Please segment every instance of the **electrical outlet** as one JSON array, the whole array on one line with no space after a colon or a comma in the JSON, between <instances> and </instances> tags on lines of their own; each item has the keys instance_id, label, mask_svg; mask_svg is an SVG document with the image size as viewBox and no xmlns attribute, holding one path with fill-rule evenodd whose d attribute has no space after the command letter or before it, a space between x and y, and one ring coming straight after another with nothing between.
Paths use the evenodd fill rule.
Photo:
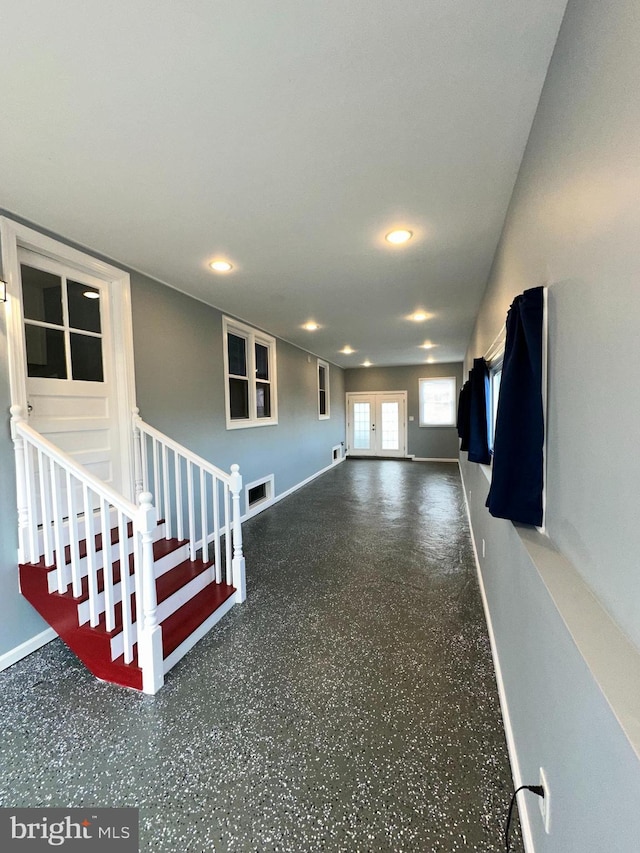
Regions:
<instances>
[{"instance_id":1,"label":"electrical outlet","mask_svg":"<svg viewBox=\"0 0 640 853\"><path fill-rule=\"evenodd\" d=\"M541 814L545 831L548 835L550 832L550 791L544 769L540 767L539 775L540 779L539 783L542 787L544 791L544 797L539 797L538 800Z\"/></svg>"},{"instance_id":2,"label":"electrical outlet","mask_svg":"<svg viewBox=\"0 0 640 853\"><path fill-rule=\"evenodd\" d=\"M486 550L485 541L483 537L482 542L482 558L484 559L486 554Z\"/></svg>"}]
</instances>

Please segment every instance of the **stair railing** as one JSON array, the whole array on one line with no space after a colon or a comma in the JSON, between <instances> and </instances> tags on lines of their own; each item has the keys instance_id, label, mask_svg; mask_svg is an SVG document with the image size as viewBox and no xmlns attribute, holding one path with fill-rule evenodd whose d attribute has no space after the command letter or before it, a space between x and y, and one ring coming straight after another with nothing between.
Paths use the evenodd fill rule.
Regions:
<instances>
[{"instance_id":1,"label":"stair railing","mask_svg":"<svg viewBox=\"0 0 640 853\"><path fill-rule=\"evenodd\" d=\"M227 583L235 588L235 602L240 603L246 599L245 560L243 554L240 503L242 480L237 463L231 466L231 472L227 473L140 419L139 409L133 409L135 484L135 494L150 492L155 495L158 513L165 525L165 538L189 539L189 557L193 562L199 555L205 563L212 557L216 583Z\"/></svg>"},{"instance_id":2,"label":"stair railing","mask_svg":"<svg viewBox=\"0 0 640 853\"><path fill-rule=\"evenodd\" d=\"M20 563L39 563L42 556L45 566L55 566L57 592L64 593L71 587L74 598L82 595L84 571L80 563L85 559L89 606L89 624L96 628L104 611L106 631L114 630L116 623L116 606L121 608L125 664L134 660L134 647L137 642L138 664L143 674L143 692L156 693L164 682L162 646L162 629L158 622L156 584L154 574L153 533L158 521L152 495L146 490L137 494L137 506L49 441L26 422L21 408L14 405L11 409L11 429L16 461ZM99 592L98 573L103 572L103 594ZM86 555L80 555L80 542L85 539ZM135 592L137 618L132 611L132 596ZM113 517L118 535L112 543ZM119 573L120 601L115 600ZM133 577L129 571L131 554L133 558ZM96 547L99 535L102 548ZM68 546L65 532L68 528Z\"/></svg>"}]
</instances>

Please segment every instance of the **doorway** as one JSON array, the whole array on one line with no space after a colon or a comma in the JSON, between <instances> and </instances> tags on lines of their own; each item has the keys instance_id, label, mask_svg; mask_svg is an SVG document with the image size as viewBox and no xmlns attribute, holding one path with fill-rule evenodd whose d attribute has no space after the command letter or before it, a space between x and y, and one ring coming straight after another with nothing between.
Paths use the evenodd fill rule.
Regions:
<instances>
[{"instance_id":1,"label":"doorway","mask_svg":"<svg viewBox=\"0 0 640 853\"><path fill-rule=\"evenodd\" d=\"M133 498L131 413L135 405L130 289L129 274L7 218L1 217L0 229L3 268L7 279L9 363L12 405L18 407L33 428L84 466L93 474L129 498Z\"/></svg>"},{"instance_id":2,"label":"doorway","mask_svg":"<svg viewBox=\"0 0 640 853\"><path fill-rule=\"evenodd\" d=\"M407 442L406 409L406 392L353 392L347 394L347 454L353 456L390 457L405 457Z\"/></svg>"}]
</instances>

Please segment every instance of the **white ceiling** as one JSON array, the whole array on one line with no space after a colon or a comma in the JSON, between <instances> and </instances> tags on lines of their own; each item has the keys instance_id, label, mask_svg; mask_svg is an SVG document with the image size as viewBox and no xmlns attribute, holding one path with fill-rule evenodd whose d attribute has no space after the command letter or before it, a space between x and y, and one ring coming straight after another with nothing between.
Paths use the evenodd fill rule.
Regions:
<instances>
[{"instance_id":1,"label":"white ceiling","mask_svg":"<svg viewBox=\"0 0 640 853\"><path fill-rule=\"evenodd\" d=\"M64 0L19 0L1 8L0 206L33 222L150 275L346 367L366 360L386 365L462 359L486 281L563 12L567 0L220 0ZM405 248L392 248L382 239L387 231L402 224L416 235ZM229 258L236 269L223 277L209 272L206 263L217 255ZM419 307L434 315L421 325L404 318ZM315 333L303 331L300 325L311 318L322 325ZM438 345L428 353L417 347L427 339ZM348 343L358 352L350 357L337 352Z\"/></svg>"}]
</instances>

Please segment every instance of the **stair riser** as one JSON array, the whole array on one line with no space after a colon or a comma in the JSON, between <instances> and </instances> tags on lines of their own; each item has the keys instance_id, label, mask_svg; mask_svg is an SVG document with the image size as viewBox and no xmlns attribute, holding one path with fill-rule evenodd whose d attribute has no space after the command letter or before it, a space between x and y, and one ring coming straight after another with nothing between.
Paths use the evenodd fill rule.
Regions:
<instances>
[{"instance_id":1,"label":"stair riser","mask_svg":"<svg viewBox=\"0 0 640 853\"><path fill-rule=\"evenodd\" d=\"M188 558L188 543L155 561L155 576L159 577ZM63 568L63 582L66 589L72 584L71 564L69 563ZM57 591L57 571L51 571L47 579L49 592ZM87 577L88 572L87 556L79 559L79 578ZM119 542L111 546L112 561L120 560ZM103 568L104 552L96 551L96 570Z\"/></svg>"},{"instance_id":2,"label":"stair riser","mask_svg":"<svg viewBox=\"0 0 640 853\"><path fill-rule=\"evenodd\" d=\"M182 587L158 605L157 614L158 621L161 623L172 614L194 597L214 580L213 568L203 572ZM111 653L113 660L121 656L124 650L124 641L122 631L111 638ZM137 642L137 623L133 623L133 634L134 642Z\"/></svg>"}]
</instances>

